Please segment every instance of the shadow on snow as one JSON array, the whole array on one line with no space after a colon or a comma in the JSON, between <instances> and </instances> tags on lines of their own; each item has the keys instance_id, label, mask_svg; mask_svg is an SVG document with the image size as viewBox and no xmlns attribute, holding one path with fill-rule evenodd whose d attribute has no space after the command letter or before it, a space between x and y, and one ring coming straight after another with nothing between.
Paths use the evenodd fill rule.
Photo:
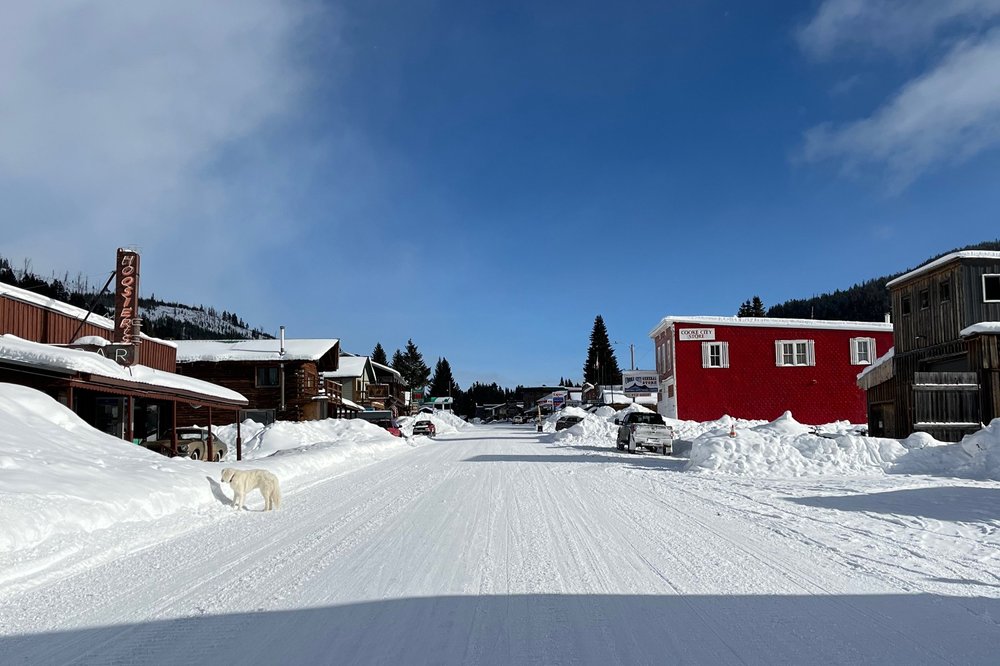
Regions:
<instances>
[{"instance_id":1,"label":"shadow on snow","mask_svg":"<svg viewBox=\"0 0 1000 666\"><path fill-rule=\"evenodd\" d=\"M697 663L701 664L962 663L996 663L1000 628L991 618L1000 617L1000 599L933 595L733 596L541 595L449 596L396 599L294 610L205 615L129 624L0 637L4 663L240 664L245 663L302 664L461 664L626 664Z\"/></svg>"},{"instance_id":2,"label":"shadow on snow","mask_svg":"<svg viewBox=\"0 0 1000 666\"><path fill-rule=\"evenodd\" d=\"M865 493L846 495L785 498L789 501L807 506L845 511L903 515L935 520L965 522L986 522L1000 519L1000 489L994 488L958 486L946 486L908 489L874 493Z\"/></svg>"}]
</instances>

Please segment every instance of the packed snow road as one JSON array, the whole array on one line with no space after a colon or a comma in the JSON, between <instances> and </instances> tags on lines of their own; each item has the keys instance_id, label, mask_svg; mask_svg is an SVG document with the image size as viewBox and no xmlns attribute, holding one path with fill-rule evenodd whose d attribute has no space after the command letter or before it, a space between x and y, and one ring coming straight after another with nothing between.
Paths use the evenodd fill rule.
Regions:
<instances>
[{"instance_id":1,"label":"packed snow road","mask_svg":"<svg viewBox=\"0 0 1000 666\"><path fill-rule=\"evenodd\" d=\"M102 529L57 562L40 562L37 576L0 594L0 661L10 664L353 663L703 663L707 664L846 663L996 663L1000 656L1000 578L994 572L1000 550L998 484L916 477L762 480L682 472L683 461L649 454L631 456L603 446L561 444L524 426L473 429L449 435L340 476L323 477L286 495L281 510L179 515L151 523Z\"/></svg>"}]
</instances>

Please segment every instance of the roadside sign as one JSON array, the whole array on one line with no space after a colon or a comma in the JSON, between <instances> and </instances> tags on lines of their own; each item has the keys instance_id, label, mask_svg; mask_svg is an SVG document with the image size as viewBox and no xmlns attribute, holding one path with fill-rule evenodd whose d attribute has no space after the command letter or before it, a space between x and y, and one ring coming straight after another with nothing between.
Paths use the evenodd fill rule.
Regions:
<instances>
[{"instance_id":1,"label":"roadside sign","mask_svg":"<svg viewBox=\"0 0 1000 666\"><path fill-rule=\"evenodd\" d=\"M658 376L656 372L651 370L622 371L623 388L623 392L627 394L634 393L655 393L658 389Z\"/></svg>"}]
</instances>

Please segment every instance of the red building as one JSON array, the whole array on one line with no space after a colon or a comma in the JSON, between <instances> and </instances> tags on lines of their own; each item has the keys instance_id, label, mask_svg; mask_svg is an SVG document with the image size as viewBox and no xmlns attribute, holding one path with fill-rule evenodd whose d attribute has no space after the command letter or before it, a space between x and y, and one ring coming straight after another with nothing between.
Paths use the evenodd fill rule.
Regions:
<instances>
[{"instance_id":1,"label":"red building","mask_svg":"<svg viewBox=\"0 0 1000 666\"><path fill-rule=\"evenodd\" d=\"M699 421L713 420L727 414L736 418L773 420L789 409L797 421L816 425L845 419L858 424L867 422L865 396L856 383L858 373L893 345L892 325L888 323L729 317L666 317L650 333L656 352L656 367L660 382L658 411L667 417Z\"/></svg>"}]
</instances>

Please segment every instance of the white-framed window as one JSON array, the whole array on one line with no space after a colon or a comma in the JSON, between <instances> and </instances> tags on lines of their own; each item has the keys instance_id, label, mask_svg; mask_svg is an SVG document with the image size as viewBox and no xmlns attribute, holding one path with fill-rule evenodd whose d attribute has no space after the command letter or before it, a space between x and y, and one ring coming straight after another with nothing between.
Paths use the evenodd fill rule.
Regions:
<instances>
[{"instance_id":1,"label":"white-framed window","mask_svg":"<svg viewBox=\"0 0 1000 666\"><path fill-rule=\"evenodd\" d=\"M702 354L703 368L729 368L729 363L728 342L702 342Z\"/></svg>"},{"instance_id":2,"label":"white-framed window","mask_svg":"<svg viewBox=\"0 0 1000 666\"><path fill-rule=\"evenodd\" d=\"M983 277L983 294L985 302L1000 302L1000 274L985 274Z\"/></svg>"},{"instance_id":3,"label":"white-framed window","mask_svg":"<svg viewBox=\"0 0 1000 666\"><path fill-rule=\"evenodd\" d=\"M812 366L816 365L815 358L815 342L812 340L777 340L775 343L776 365L780 367L789 366Z\"/></svg>"},{"instance_id":4,"label":"white-framed window","mask_svg":"<svg viewBox=\"0 0 1000 666\"><path fill-rule=\"evenodd\" d=\"M871 365L876 357L875 346L875 338L852 338L850 341L851 365Z\"/></svg>"}]
</instances>

